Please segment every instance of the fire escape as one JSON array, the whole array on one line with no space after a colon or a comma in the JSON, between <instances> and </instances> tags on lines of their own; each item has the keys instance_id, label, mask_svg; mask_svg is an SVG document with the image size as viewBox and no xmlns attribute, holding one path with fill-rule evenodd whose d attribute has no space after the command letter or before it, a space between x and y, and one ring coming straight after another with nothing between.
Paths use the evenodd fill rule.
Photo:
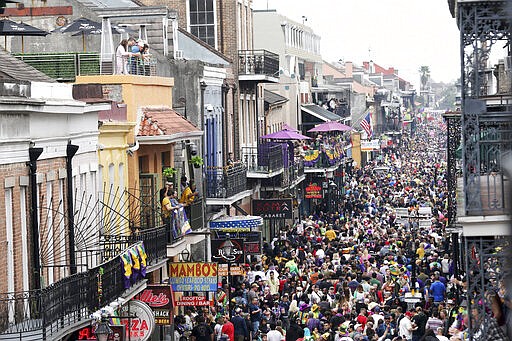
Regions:
<instances>
[{"instance_id":1,"label":"fire escape","mask_svg":"<svg viewBox=\"0 0 512 341\"><path fill-rule=\"evenodd\" d=\"M452 113L445 115L447 125L449 226L454 242L454 254L458 255L458 238L461 231L464 244L462 257L467 285L465 298L469 319L469 334L471 340L483 340L488 333L492 316L491 296L497 294L503 297L510 266L506 262L506 251L509 247L508 230L510 222L510 167L506 167L512 150L512 121L511 62L511 14L506 1L494 1L450 0L449 4L452 15L456 18L460 33L462 104L461 113ZM496 51L501 59L494 65L494 58ZM457 162L458 150L461 160ZM461 140L463 148L458 148Z\"/></svg>"}]
</instances>

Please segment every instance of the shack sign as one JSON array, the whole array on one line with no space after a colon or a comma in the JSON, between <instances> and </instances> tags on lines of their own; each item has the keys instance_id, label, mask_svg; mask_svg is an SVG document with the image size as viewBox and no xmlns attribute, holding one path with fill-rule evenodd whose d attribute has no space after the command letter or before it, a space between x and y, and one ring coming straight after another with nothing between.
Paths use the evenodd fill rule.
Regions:
<instances>
[{"instance_id":1,"label":"shack sign","mask_svg":"<svg viewBox=\"0 0 512 341\"><path fill-rule=\"evenodd\" d=\"M218 285L217 279L218 273L216 263L171 263L169 266L169 282L174 292L182 292L189 291L196 292L217 291Z\"/></svg>"},{"instance_id":2,"label":"shack sign","mask_svg":"<svg viewBox=\"0 0 512 341\"><path fill-rule=\"evenodd\" d=\"M171 291L169 285L147 285L146 289L135 298L147 304L153 311L155 317L155 321L156 325L170 325L170 311L172 308Z\"/></svg>"},{"instance_id":3,"label":"shack sign","mask_svg":"<svg viewBox=\"0 0 512 341\"><path fill-rule=\"evenodd\" d=\"M292 210L293 208L292 199L252 199L252 214L255 215L260 216L265 219L270 219L274 218L281 219L292 219Z\"/></svg>"},{"instance_id":4,"label":"shack sign","mask_svg":"<svg viewBox=\"0 0 512 341\"><path fill-rule=\"evenodd\" d=\"M305 198L308 199L321 199L322 197L322 188L315 183L314 184L310 184L310 185L306 187L305 194Z\"/></svg>"}]
</instances>

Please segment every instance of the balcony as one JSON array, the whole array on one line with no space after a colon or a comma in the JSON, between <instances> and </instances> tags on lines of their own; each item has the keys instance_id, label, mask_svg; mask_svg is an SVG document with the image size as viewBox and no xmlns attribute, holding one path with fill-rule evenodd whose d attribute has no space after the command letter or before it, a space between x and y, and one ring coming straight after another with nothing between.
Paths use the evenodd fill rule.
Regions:
<instances>
[{"instance_id":1,"label":"balcony","mask_svg":"<svg viewBox=\"0 0 512 341\"><path fill-rule=\"evenodd\" d=\"M304 173L319 173L327 171L333 171L340 165L344 158L345 154L344 148L346 144L342 141L337 141L339 142L317 145L313 145L305 152L304 159Z\"/></svg>"},{"instance_id":2,"label":"balcony","mask_svg":"<svg viewBox=\"0 0 512 341\"><path fill-rule=\"evenodd\" d=\"M206 192L206 201L207 205L230 205L237 201L242 199L252 193L252 191L247 189L247 166L241 162L233 166L225 167L209 167L206 171L206 183L207 187Z\"/></svg>"},{"instance_id":3,"label":"balcony","mask_svg":"<svg viewBox=\"0 0 512 341\"><path fill-rule=\"evenodd\" d=\"M61 81L73 82L77 76L81 76L106 75L115 73L115 64L112 62L104 62L100 63L100 54L96 52L90 53L52 53L30 54L13 54L13 56L28 64L52 78ZM150 56L146 56L143 61L136 59L129 61L128 67L128 71L133 75L156 76L157 64L156 59Z\"/></svg>"},{"instance_id":4,"label":"balcony","mask_svg":"<svg viewBox=\"0 0 512 341\"><path fill-rule=\"evenodd\" d=\"M283 172L274 178L267 179L263 179L261 183L262 190L267 191L282 191L293 188L303 181L305 179L304 166L304 162L301 158L296 158L289 162L287 167L285 167Z\"/></svg>"},{"instance_id":5,"label":"balcony","mask_svg":"<svg viewBox=\"0 0 512 341\"><path fill-rule=\"evenodd\" d=\"M126 282L120 256L129 250L121 249L108 261L85 272L72 275L50 285L44 289L32 291L0 294L0 339L6 338L51 340L63 338L66 334L92 323L91 314L121 297L129 299L145 287L145 279L141 276L135 275ZM135 244L128 247L133 248ZM152 254L153 259L156 254Z\"/></svg>"},{"instance_id":6,"label":"balcony","mask_svg":"<svg viewBox=\"0 0 512 341\"><path fill-rule=\"evenodd\" d=\"M265 81L277 83L279 80L279 55L273 53L265 50L238 50L238 66L239 80L244 81Z\"/></svg>"},{"instance_id":7,"label":"balcony","mask_svg":"<svg viewBox=\"0 0 512 341\"><path fill-rule=\"evenodd\" d=\"M242 147L242 158L247 167L247 177L252 178L270 178L282 173L284 165L283 148L282 144L276 144L266 143L258 145L258 147Z\"/></svg>"}]
</instances>

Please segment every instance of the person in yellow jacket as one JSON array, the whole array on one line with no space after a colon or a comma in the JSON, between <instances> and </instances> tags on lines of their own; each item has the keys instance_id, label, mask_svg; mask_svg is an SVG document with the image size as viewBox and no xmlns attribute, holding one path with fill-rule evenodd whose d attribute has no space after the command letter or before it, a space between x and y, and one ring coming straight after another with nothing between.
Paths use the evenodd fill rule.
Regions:
<instances>
[{"instance_id":1,"label":"person in yellow jacket","mask_svg":"<svg viewBox=\"0 0 512 341\"><path fill-rule=\"evenodd\" d=\"M329 241L333 241L336 237L336 232L331 228L333 227L328 227L327 231L325 233L325 237L328 238Z\"/></svg>"}]
</instances>

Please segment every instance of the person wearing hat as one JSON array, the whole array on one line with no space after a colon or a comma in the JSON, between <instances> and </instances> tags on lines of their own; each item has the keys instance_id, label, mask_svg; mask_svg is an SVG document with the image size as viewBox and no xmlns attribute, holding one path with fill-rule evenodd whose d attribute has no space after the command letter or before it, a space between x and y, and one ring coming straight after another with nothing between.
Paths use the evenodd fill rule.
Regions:
<instances>
[{"instance_id":1,"label":"person wearing hat","mask_svg":"<svg viewBox=\"0 0 512 341\"><path fill-rule=\"evenodd\" d=\"M238 307L238 308L235 309L235 315L232 317L231 322L233 324L235 341L243 341L247 338L249 338L249 333L245 319L242 315L242 309Z\"/></svg>"},{"instance_id":2,"label":"person wearing hat","mask_svg":"<svg viewBox=\"0 0 512 341\"><path fill-rule=\"evenodd\" d=\"M413 315L411 311L407 311L406 313L405 311L404 317L400 320L399 327L399 336L403 337L404 339L408 341L412 340L412 333L414 329L414 328L413 324L411 320Z\"/></svg>"}]
</instances>

